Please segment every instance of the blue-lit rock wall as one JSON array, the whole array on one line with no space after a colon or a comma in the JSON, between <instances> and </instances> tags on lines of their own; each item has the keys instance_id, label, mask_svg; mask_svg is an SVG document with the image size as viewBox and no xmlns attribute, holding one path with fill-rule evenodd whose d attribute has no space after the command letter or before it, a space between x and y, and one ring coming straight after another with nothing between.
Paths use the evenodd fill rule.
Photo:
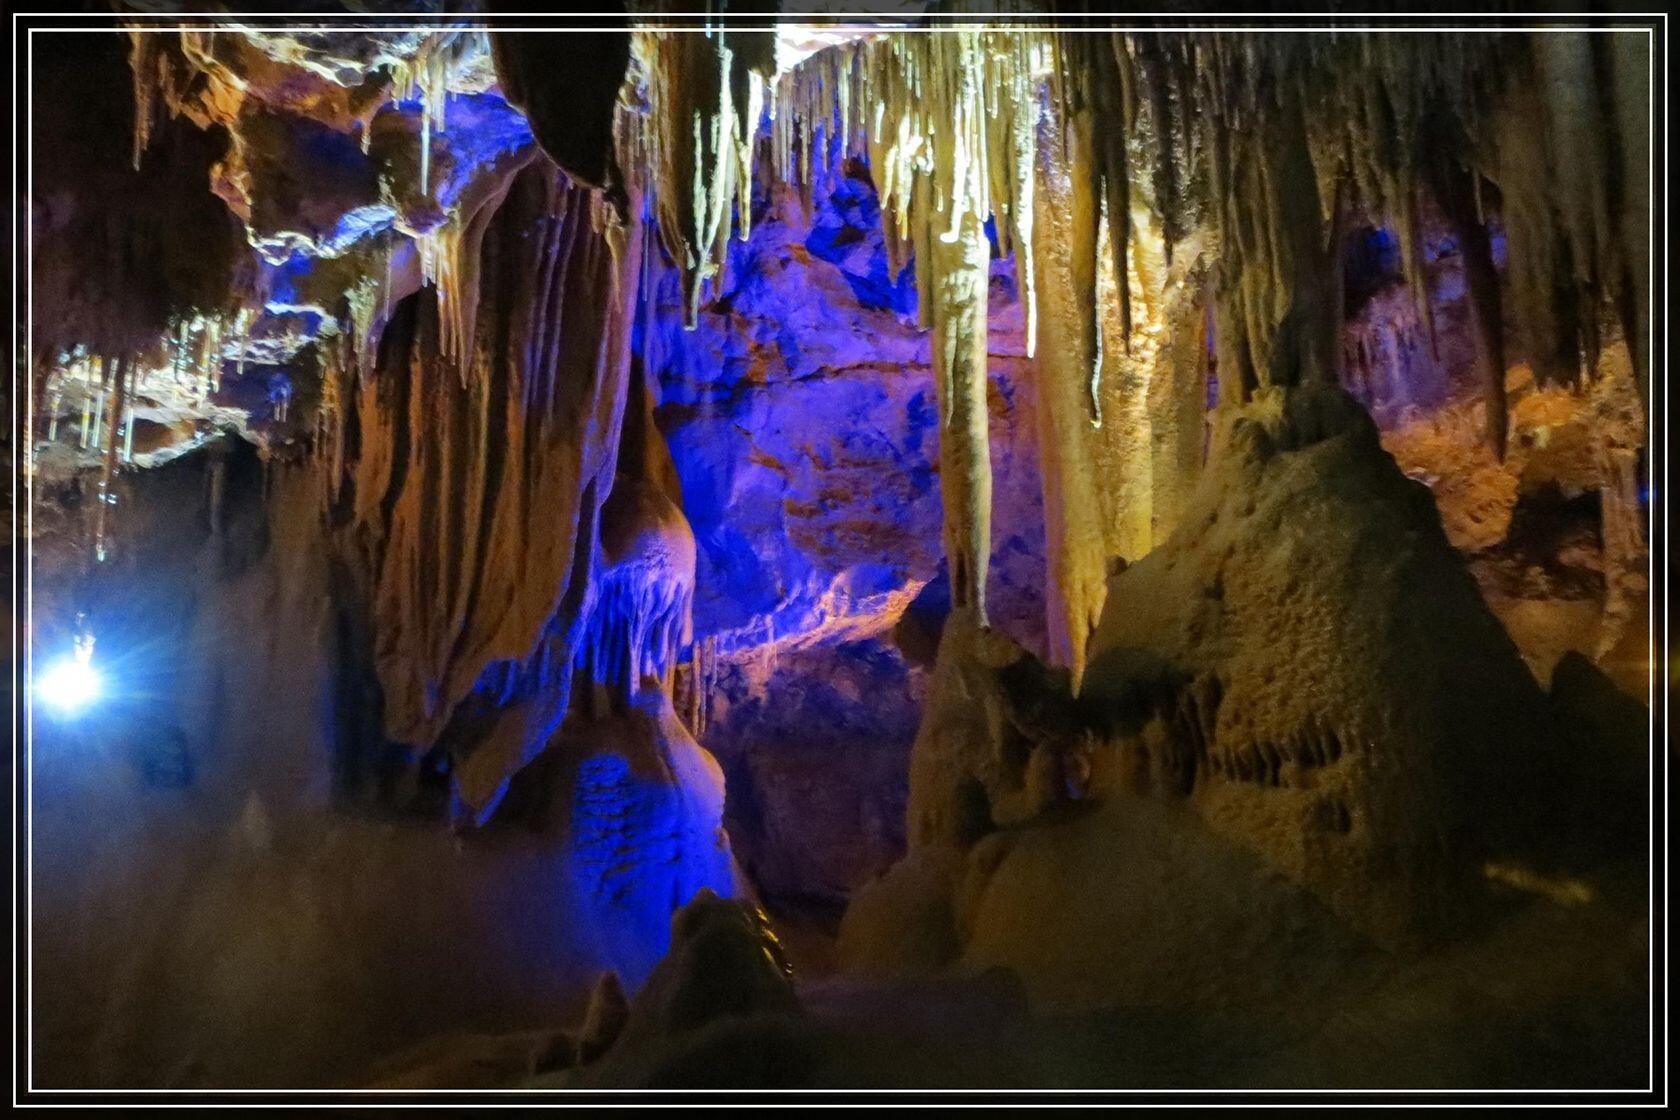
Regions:
<instances>
[{"instance_id":1,"label":"blue-lit rock wall","mask_svg":"<svg viewBox=\"0 0 1680 1120\"><path fill-rule=\"evenodd\" d=\"M681 330L679 279L667 269L652 288L640 325L639 352L658 385L657 419L670 447L699 549L694 633L701 655L703 741L728 774L730 831L740 860L769 895L836 901L895 858L903 843L906 758L920 714L922 670L896 647L889 633L905 607L943 572L936 402L927 334L916 325L914 277L890 277L875 194L866 169L854 165L814 198L809 216L791 190L757 191L751 238L732 247L729 270L694 332ZM1007 260L993 262L990 406L996 507L990 595L995 621L1036 649L1043 643L1043 523L1022 317Z\"/></svg>"},{"instance_id":2,"label":"blue-lit rock wall","mask_svg":"<svg viewBox=\"0 0 1680 1120\"><path fill-rule=\"evenodd\" d=\"M678 279L667 271L653 290L641 333L641 352L660 389L657 417L681 476L683 503L700 545L695 630L723 655L763 646L824 644L881 632L941 566L937 413L927 334L915 324L913 277L890 282L873 190L863 169L854 169L831 196L816 198L809 222L790 191L758 196L751 240L735 247L719 298L702 308L698 330L682 331ZM997 498L994 588L998 621L1030 643L1041 640L1038 601L1042 524L1022 319L1005 260L992 269L991 403Z\"/></svg>"}]
</instances>

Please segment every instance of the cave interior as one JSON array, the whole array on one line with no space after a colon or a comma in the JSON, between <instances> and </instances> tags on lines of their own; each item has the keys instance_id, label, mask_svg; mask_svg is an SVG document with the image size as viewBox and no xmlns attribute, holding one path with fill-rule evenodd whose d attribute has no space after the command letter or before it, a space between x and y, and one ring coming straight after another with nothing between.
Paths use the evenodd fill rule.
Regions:
<instances>
[{"instance_id":1,"label":"cave interior","mask_svg":"<svg viewBox=\"0 0 1680 1120\"><path fill-rule=\"evenodd\" d=\"M122 5L98 27L31 36L27 414L29 888L32 1084L56 1088L1230 1087L1623 1088L1647 1082L1650 966L1650 37L1614 28L1419 32L1133 28L915 10L896 23L792 18L749 2L696 18L654 3L584 31L397 4L379 28Z\"/></svg>"}]
</instances>

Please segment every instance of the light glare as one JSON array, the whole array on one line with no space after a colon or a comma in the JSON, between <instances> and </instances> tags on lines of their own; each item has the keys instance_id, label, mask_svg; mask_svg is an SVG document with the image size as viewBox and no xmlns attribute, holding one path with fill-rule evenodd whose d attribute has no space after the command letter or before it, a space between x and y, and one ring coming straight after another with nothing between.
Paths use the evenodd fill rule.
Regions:
<instances>
[{"instance_id":1,"label":"light glare","mask_svg":"<svg viewBox=\"0 0 1680 1120\"><path fill-rule=\"evenodd\" d=\"M74 657L66 657L53 664L43 673L37 675L34 685L34 692L37 699L62 715L73 716L96 700L100 694L101 682L98 672L87 661Z\"/></svg>"}]
</instances>

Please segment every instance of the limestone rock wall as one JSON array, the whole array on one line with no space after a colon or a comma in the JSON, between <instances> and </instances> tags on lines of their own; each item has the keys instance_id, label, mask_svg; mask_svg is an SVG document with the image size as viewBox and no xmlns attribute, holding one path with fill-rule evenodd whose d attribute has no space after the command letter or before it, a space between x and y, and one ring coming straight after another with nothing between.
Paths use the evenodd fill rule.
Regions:
<instances>
[{"instance_id":1,"label":"limestone rock wall","mask_svg":"<svg viewBox=\"0 0 1680 1120\"><path fill-rule=\"evenodd\" d=\"M600 198L565 183L554 165L540 161L511 176L502 203L485 207L474 294L483 306L463 366L440 344L442 314L431 287L411 298L381 337L377 367L357 376L355 414L342 419L349 479L337 499L348 568L360 574L383 704L383 737L423 754L445 741L456 762L453 787L474 819L485 820L516 771L540 751L565 715L572 659L595 558L599 511L611 488L626 397L629 359L625 300L633 299L636 248L609 247ZM496 703L466 705L477 694Z\"/></svg>"},{"instance_id":2,"label":"limestone rock wall","mask_svg":"<svg viewBox=\"0 0 1680 1120\"><path fill-rule=\"evenodd\" d=\"M840 928L840 958L853 968L888 974L1004 964L1056 1005L1246 999L1260 991L1241 977L1255 969L1272 984L1307 960L1347 962L1376 945L1396 950L1467 935L1512 880L1535 892L1587 892L1575 872L1632 850L1627 813L1636 813L1626 732L1605 739L1595 760L1579 754L1592 733L1559 716L1573 699L1549 703L1448 539L1427 488L1403 475L1367 415L1338 389L1261 392L1228 426L1177 530L1156 550L1112 575L1083 690L968 612L947 619L911 759L907 857L856 894ZM1614 695L1602 677L1575 684L1571 697ZM1124 951L1108 952L1102 932L1124 928ZM1171 960L1187 940L1207 947L1180 964ZM1302 943L1320 947L1285 965Z\"/></svg>"},{"instance_id":3,"label":"limestone rock wall","mask_svg":"<svg viewBox=\"0 0 1680 1120\"><path fill-rule=\"evenodd\" d=\"M874 190L866 170L855 164L838 169L806 213L796 195L777 186L758 192L750 238L734 246L715 301L702 303L695 332L680 331L683 291L674 272L658 272L637 348L660 393L655 416L664 434L698 547L693 655L677 674L678 707L729 774L729 826L745 868L767 897L833 906L902 852L904 777L923 690L923 670L896 647L891 631L916 598L949 602L941 546L937 413L927 333L915 323L913 277L891 279ZM990 412L995 514L988 598L994 621L1036 649L1044 642L1043 531L1031 386L1019 304L1007 261L992 262Z\"/></svg>"},{"instance_id":4,"label":"limestone rock wall","mask_svg":"<svg viewBox=\"0 0 1680 1120\"><path fill-rule=\"evenodd\" d=\"M1446 538L1427 489L1405 478L1379 445L1375 426L1345 396L1304 393L1261 405L1232 429L1230 446L1176 534L1161 548L1113 578L1090 674L1093 701L1118 710L1138 704L1142 723L1124 752L1137 769L1120 784L1181 791L1214 830L1253 849L1293 879L1312 886L1351 921L1382 937L1437 920L1438 892L1450 880L1475 875L1491 851L1506 851L1551 801L1543 775L1556 752L1538 688Z\"/></svg>"}]
</instances>

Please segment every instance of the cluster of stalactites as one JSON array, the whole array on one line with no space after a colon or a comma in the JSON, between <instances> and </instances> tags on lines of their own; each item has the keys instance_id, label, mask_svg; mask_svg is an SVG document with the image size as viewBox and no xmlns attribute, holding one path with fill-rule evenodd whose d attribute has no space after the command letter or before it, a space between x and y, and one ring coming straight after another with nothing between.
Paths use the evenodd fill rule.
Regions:
<instances>
[{"instance_id":1,"label":"cluster of stalactites","mask_svg":"<svg viewBox=\"0 0 1680 1120\"><path fill-rule=\"evenodd\" d=\"M1205 226L1214 266L1213 309L1221 402L1240 403L1260 387L1334 381L1342 374L1336 327L1342 308L1338 237L1353 215L1394 225L1425 335L1433 335L1423 249L1426 208L1436 208L1463 252L1479 363L1484 367L1490 444L1504 449L1504 316L1490 228L1509 236L1508 289L1515 321L1542 376L1569 377L1592 368L1604 325L1620 323L1644 375L1645 213L1647 51L1638 35L1054 33L973 25L863 39L817 53L776 78L774 32L716 26L698 31L634 30L630 78L615 121L617 163L641 197L684 281L685 323L693 327L706 286L722 278L730 236L749 234L754 151L761 117L769 110L771 172L808 190L848 157L867 161L875 180L894 275L915 256L921 320L931 329L942 416L941 475L955 601L983 612L991 495L986 398L987 222L1000 254L1011 257L1025 311L1029 352L1048 347L1039 368L1060 417L1046 432L1062 455L1079 425L1102 426L1106 340L1133 348L1135 299L1152 299L1155 243L1170 266L1175 246ZM425 272L440 292L442 344L465 379L471 358L478 235L470 208L421 244ZM136 37L137 153L171 69ZM398 73L397 86L424 90L426 134L442 104L442 53ZM1090 589L1065 595L1075 636L1099 600L1095 536L1076 565ZM1072 455L1046 505L1093 506L1084 455ZM1104 331L1105 302L1117 302L1118 331ZM1042 205L1052 186L1068 207ZM422 135L422 190L430 169Z\"/></svg>"},{"instance_id":2,"label":"cluster of stalactites","mask_svg":"<svg viewBox=\"0 0 1680 1120\"><path fill-rule=\"evenodd\" d=\"M1038 333L1033 241L1036 130L1053 40L1043 34L963 25L924 35L892 35L854 42L816 55L781 78L772 107L774 171L809 191L815 178L848 157L866 160L875 178L892 272L896 276L914 254L920 319L930 332L941 417L941 487L953 604L984 617L990 538L991 477L987 396L987 302L991 247L985 226L991 222L1000 251L1012 256L1026 314L1029 350Z\"/></svg>"},{"instance_id":3,"label":"cluster of stalactites","mask_svg":"<svg viewBox=\"0 0 1680 1120\"><path fill-rule=\"evenodd\" d=\"M129 29L134 105L133 163L137 169L150 141L160 107L174 116L186 113L199 124L233 124L243 97L242 79L216 56L215 29L136 27ZM456 202L438 227L415 235L424 280L436 285L443 316L444 345L464 375L469 358L466 350L476 309L475 250L482 223L475 224L487 199L499 199L498 189L504 187L509 169L499 166L489 182ZM413 55L387 58L382 64L389 77L389 97L398 102L419 100L421 125L418 147L418 193L424 197L431 194L433 136L443 131L450 83L459 59L477 32L440 32L425 37ZM347 290L351 310L360 313L356 335L363 348L370 342L367 290ZM236 90L228 104L214 105L216 93L200 91L190 100L185 94L201 85L200 77L211 87L232 83ZM235 153L222 169L222 174L236 173L243 139L238 128L230 128ZM367 149L373 130L365 120L361 127L363 150ZM394 202L400 186L383 183L386 201ZM363 277L359 289L368 289L375 277ZM255 246L256 232L247 230Z\"/></svg>"},{"instance_id":4,"label":"cluster of stalactites","mask_svg":"<svg viewBox=\"0 0 1680 1120\"><path fill-rule=\"evenodd\" d=\"M586 679L607 690L612 703L621 709L627 706L645 682L654 681L669 692L678 658L691 639L692 585L665 579L635 566L602 571L593 593L593 604L576 657Z\"/></svg>"},{"instance_id":5,"label":"cluster of stalactites","mask_svg":"<svg viewBox=\"0 0 1680 1120\"><path fill-rule=\"evenodd\" d=\"M1250 336L1276 330L1303 277L1289 250L1310 248L1305 227L1322 223L1317 235L1330 247L1352 214L1386 222L1397 231L1404 272L1427 335L1434 331L1424 272L1423 230L1428 209L1434 209L1464 256L1475 339L1488 398L1489 442L1502 453L1505 432L1503 311L1490 231L1502 228L1510 240L1505 282L1516 324L1542 376L1569 381L1594 367L1607 325L1616 323L1640 353L1641 309L1645 300L1648 53L1639 34L1542 33L1530 35L1469 33L1136 37L1162 58L1176 88L1192 76L1196 109L1180 118L1201 136L1185 142L1204 153L1203 195L1221 239L1221 276L1229 286L1244 285L1243 310ZM1319 207L1316 216L1289 204L1306 189L1297 147L1303 133ZM1260 352L1244 380L1260 383L1335 372L1269 369Z\"/></svg>"},{"instance_id":6,"label":"cluster of stalactites","mask_svg":"<svg viewBox=\"0 0 1680 1120\"><path fill-rule=\"evenodd\" d=\"M868 161L879 195L892 272L896 277L916 250L923 258L934 240L949 243L959 240L965 220L993 221L999 252L1014 257L1018 285L1026 310L1029 348L1037 330L1032 263L1035 134L1054 45L1050 35L1016 30L989 30L978 25L950 27L940 34L897 34L865 39L821 52L781 77L771 106L773 167L779 177L806 190L847 157ZM930 269L918 269L923 324L933 326Z\"/></svg>"},{"instance_id":7,"label":"cluster of stalactites","mask_svg":"<svg viewBox=\"0 0 1680 1120\"><path fill-rule=\"evenodd\" d=\"M1648 321L1650 54L1647 37L1637 31L1596 35L1539 34L1531 37L1523 80L1510 82L1496 108L1473 137L1484 174L1497 186L1509 250L1507 284L1538 375L1551 380L1590 379L1607 340L1605 326L1619 327L1628 340L1641 386L1648 375Z\"/></svg>"},{"instance_id":8,"label":"cluster of stalactites","mask_svg":"<svg viewBox=\"0 0 1680 1120\"><path fill-rule=\"evenodd\" d=\"M750 232L754 148L769 78L774 72L774 33L716 27L703 31L637 30L632 39L633 68L647 77L648 124L630 134L620 129L620 142L633 137L638 147L620 151L618 162L625 167L645 167L661 240L683 277L685 325L693 329L706 285L722 277L732 230L744 240Z\"/></svg>"},{"instance_id":9,"label":"cluster of stalactites","mask_svg":"<svg viewBox=\"0 0 1680 1120\"><path fill-rule=\"evenodd\" d=\"M1647 58L1638 36L1111 33L1055 33L947 26L934 33L887 34L818 53L781 77L771 101L773 170L809 193L846 157L866 160L875 179L894 274L915 254L922 323L932 328L942 410L942 469L951 570L981 584L954 594L983 604L989 466L984 446L984 354L973 360L973 331L984 332L984 260L954 261L948 248L992 218L999 252L1012 255L1037 363L1048 445L1046 507L1067 619L1051 621L1076 672L1088 617L1100 600L1101 535L1073 533L1095 500L1075 410L1101 428L1106 342L1131 352L1138 338L1133 301L1157 299L1175 247L1201 228L1213 265L1212 311L1222 403L1240 404L1260 388L1340 379L1341 235L1355 215L1394 226L1420 323L1434 344L1423 244L1426 218L1442 218L1463 255L1491 446L1502 455L1506 433L1504 312L1493 257L1496 230L1510 234L1508 286L1530 351L1577 354L1590 369L1601 323L1616 317L1633 337L1644 298L1643 135ZM1055 193L1034 224L1034 197ZM1103 329L1112 301L1118 329Z\"/></svg>"},{"instance_id":10,"label":"cluster of stalactites","mask_svg":"<svg viewBox=\"0 0 1680 1120\"><path fill-rule=\"evenodd\" d=\"M424 196L430 194L431 185L430 166L433 134L444 130L450 72L449 39L440 35L426 40L422 49L414 58L392 65L392 97L401 102L419 99L421 115L421 132L419 144L419 193ZM364 146L371 135L371 129L363 129Z\"/></svg>"},{"instance_id":11,"label":"cluster of stalactites","mask_svg":"<svg viewBox=\"0 0 1680 1120\"><path fill-rule=\"evenodd\" d=\"M138 410L152 393L173 400L206 401L219 387L224 335L230 319L196 316L173 325L160 348L124 348L112 353L79 345L51 356L41 371L39 392L48 418L47 440L59 440L61 411L80 397L79 424L73 415L80 454L97 460L99 473L92 531L92 547L95 560L105 562L111 554L116 526L114 480L118 465L135 463L134 437ZM244 334L235 334L236 353L243 349ZM231 319L236 332L243 326L243 319Z\"/></svg>"}]
</instances>

